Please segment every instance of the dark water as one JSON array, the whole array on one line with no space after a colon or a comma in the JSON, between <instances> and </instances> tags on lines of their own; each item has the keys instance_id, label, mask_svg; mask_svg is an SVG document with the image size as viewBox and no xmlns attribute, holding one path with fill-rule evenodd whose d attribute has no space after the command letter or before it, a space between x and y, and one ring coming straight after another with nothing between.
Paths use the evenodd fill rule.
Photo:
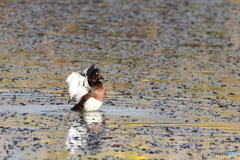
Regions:
<instances>
[{"instance_id":1,"label":"dark water","mask_svg":"<svg viewBox=\"0 0 240 160\"><path fill-rule=\"evenodd\" d=\"M73 158L124 159L213 159L215 153L228 153L232 152L240 154L239 150L240 134L239 124L240 120L240 81L239 26L240 6L238 1L211 0L207 1L188 0L156 1L80 1L72 0L66 1L38 0L36 1L0 1L0 8L0 99L0 128L1 134L0 157L7 159L69 159ZM104 83L107 89L107 96L105 102L99 111L82 114L68 110L73 106L67 104L68 94L67 86L65 82L66 78L72 71L82 70L97 62L105 78ZM237 156L218 156L216 158L238 159Z\"/></svg>"}]
</instances>

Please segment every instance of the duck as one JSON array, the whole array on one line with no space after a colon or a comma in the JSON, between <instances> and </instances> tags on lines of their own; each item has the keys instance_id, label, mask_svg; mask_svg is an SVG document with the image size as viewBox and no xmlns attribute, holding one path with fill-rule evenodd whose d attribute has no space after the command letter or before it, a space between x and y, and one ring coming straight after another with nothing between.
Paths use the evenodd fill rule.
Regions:
<instances>
[{"instance_id":1,"label":"duck","mask_svg":"<svg viewBox=\"0 0 240 160\"><path fill-rule=\"evenodd\" d=\"M80 111L91 111L98 110L101 106L104 101L106 94L106 89L104 85L100 80L103 79L101 71L97 68L95 63L88 68L83 71L79 71L73 72L67 77L66 82L68 84L70 96L68 100L68 104L72 102L73 102L77 103L71 108L71 110Z\"/></svg>"}]
</instances>

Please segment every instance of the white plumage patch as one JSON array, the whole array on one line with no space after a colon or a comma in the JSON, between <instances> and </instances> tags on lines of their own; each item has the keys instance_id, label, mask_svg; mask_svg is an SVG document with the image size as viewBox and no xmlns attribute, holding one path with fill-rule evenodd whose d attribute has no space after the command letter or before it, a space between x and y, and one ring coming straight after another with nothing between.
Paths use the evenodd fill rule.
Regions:
<instances>
[{"instance_id":1,"label":"white plumage patch","mask_svg":"<svg viewBox=\"0 0 240 160\"><path fill-rule=\"evenodd\" d=\"M86 101L84 105L85 107L85 111L89 111L98 110L102 104L102 102L92 97L90 98Z\"/></svg>"},{"instance_id":2,"label":"white plumage patch","mask_svg":"<svg viewBox=\"0 0 240 160\"><path fill-rule=\"evenodd\" d=\"M80 72L71 72L73 73L69 75L66 81L69 87L69 91L70 95L69 101L75 100L78 104L79 103L82 97L83 96L88 93L88 92L90 89L90 87L88 83L88 79L86 75Z\"/></svg>"}]
</instances>

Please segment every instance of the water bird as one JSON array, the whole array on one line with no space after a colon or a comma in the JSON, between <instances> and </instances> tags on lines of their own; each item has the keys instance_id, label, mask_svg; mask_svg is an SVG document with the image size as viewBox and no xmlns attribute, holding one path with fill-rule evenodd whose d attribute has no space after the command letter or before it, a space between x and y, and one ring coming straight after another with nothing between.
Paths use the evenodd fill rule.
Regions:
<instances>
[{"instance_id":1,"label":"water bird","mask_svg":"<svg viewBox=\"0 0 240 160\"><path fill-rule=\"evenodd\" d=\"M70 96L68 100L68 103L72 102L76 102L76 104L70 110L88 111L98 110L102 104L105 98L106 92L106 90L104 84L99 80L103 78L101 72L97 67L96 69L96 64L93 64L92 66L86 69L82 72L81 71L73 72L68 76L66 81L69 87L69 92Z\"/></svg>"}]
</instances>

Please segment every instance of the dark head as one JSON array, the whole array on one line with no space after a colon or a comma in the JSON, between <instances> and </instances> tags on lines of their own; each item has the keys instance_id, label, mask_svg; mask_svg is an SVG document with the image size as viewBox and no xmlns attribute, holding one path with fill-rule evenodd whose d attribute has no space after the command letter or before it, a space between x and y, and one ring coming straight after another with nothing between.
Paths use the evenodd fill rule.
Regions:
<instances>
[{"instance_id":1,"label":"dark head","mask_svg":"<svg viewBox=\"0 0 240 160\"><path fill-rule=\"evenodd\" d=\"M99 81L99 80L101 77L101 71L98 69L94 69L91 73L89 77L89 81L94 83L98 81Z\"/></svg>"},{"instance_id":2,"label":"dark head","mask_svg":"<svg viewBox=\"0 0 240 160\"><path fill-rule=\"evenodd\" d=\"M102 78L101 75L101 71L99 69L95 68L95 64L93 65L92 66L88 68L87 73L88 78L89 82L94 83L98 81Z\"/></svg>"}]
</instances>

